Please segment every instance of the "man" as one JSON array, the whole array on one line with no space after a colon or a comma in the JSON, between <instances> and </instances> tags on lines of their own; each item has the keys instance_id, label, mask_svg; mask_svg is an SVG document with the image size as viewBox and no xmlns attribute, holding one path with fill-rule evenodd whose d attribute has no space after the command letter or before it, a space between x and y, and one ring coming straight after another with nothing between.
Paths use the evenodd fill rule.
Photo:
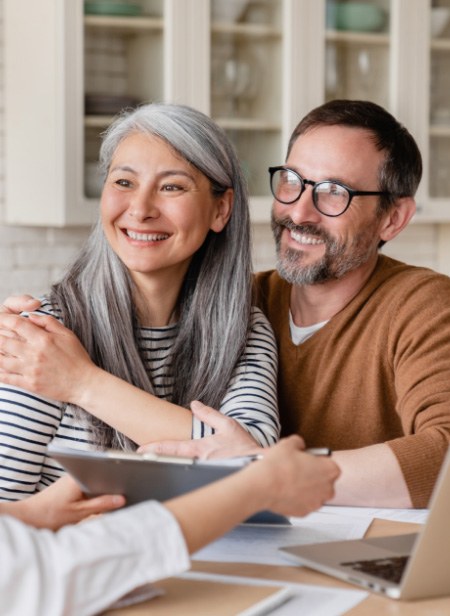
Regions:
<instances>
[{"instance_id":1,"label":"man","mask_svg":"<svg viewBox=\"0 0 450 616\"><path fill-rule=\"evenodd\" d=\"M189 568L189 555L258 511L268 509L287 515L305 515L317 508L333 495L333 484L338 474L337 466L329 459L305 455L300 437L291 437L275 445L260 461L252 462L243 469L219 481L164 503L149 501L112 514L101 515L78 525L66 526L56 533L32 528L7 515L0 515L0 613L10 616L41 614L48 616L60 614L82 616L101 612L127 593L144 584L179 573ZM85 499L70 477L65 476L42 491L22 501L0 504L0 514L9 514L35 525L57 528L63 523L80 519L84 514L103 511L123 505L123 497L102 496L91 500Z\"/></svg>"},{"instance_id":2,"label":"man","mask_svg":"<svg viewBox=\"0 0 450 616\"><path fill-rule=\"evenodd\" d=\"M257 274L255 287L258 302L274 328L279 350L279 402L283 434L300 433L308 446L328 445L335 451L334 456L342 471L342 480L337 487L337 501L349 504L425 508L450 439L450 279L431 271L405 265L379 254L379 247L393 239L407 226L415 211L414 195L422 174L421 156L413 137L387 111L370 102L336 100L314 109L296 126L290 141L285 165L270 169L273 197L272 225L277 251L277 271Z\"/></svg>"}]
</instances>

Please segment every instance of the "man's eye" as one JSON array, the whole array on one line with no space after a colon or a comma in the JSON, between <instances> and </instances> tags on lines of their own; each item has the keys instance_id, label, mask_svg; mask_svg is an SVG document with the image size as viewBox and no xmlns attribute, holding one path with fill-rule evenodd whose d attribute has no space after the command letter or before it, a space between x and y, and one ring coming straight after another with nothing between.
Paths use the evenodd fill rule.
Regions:
<instances>
[{"instance_id":1,"label":"man's eye","mask_svg":"<svg viewBox=\"0 0 450 616\"><path fill-rule=\"evenodd\" d=\"M345 193L345 189L341 186L339 184L329 183L328 186L328 192L332 195L337 196L341 196Z\"/></svg>"}]
</instances>

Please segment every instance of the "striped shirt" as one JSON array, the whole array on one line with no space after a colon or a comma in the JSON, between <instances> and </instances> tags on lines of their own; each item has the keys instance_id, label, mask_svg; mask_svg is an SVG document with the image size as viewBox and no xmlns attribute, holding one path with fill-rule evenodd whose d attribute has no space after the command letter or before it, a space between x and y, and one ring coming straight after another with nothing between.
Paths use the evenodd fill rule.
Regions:
<instances>
[{"instance_id":1,"label":"striped shirt","mask_svg":"<svg viewBox=\"0 0 450 616\"><path fill-rule=\"evenodd\" d=\"M96 449L87 419L75 418L71 410L66 408L64 403L44 398L25 390L0 383L0 500L19 500L47 486L65 473L59 464L47 455L46 448L50 441L71 448ZM277 407L277 351L273 332L266 318L258 308L252 308L250 332L246 348L234 370L225 396L220 406L221 412L237 421L263 446L271 445L278 439L280 430ZM158 328L141 328L138 337L139 347L157 396L170 400L172 391L173 377L170 364L167 360L176 336L177 325ZM192 438L200 438L212 434L212 428L193 417ZM58 313L47 304L42 311L57 317Z\"/></svg>"}]
</instances>

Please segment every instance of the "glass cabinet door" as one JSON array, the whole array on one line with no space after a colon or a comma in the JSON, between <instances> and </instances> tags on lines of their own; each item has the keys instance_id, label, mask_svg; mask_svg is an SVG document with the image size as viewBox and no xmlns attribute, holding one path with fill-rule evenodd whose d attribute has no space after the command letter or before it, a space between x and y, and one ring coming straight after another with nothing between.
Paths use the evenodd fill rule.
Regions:
<instances>
[{"instance_id":1,"label":"glass cabinet door","mask_svg":"<svg viewBox=\"0 0 450 616\"><path fill-rule=\"evenodd\" d=\"M343 0L326 0L326 38L325 61L325 101L337 98L345 98L371 100L385 107L389 107L390 35L390 0L368 0L356 3Z\"/></svg>"},{"instance_id":2,"label":"glass cabinet door","mask_svg":"<svg viewBox=\"0 0 450 616\"><path fill-rule=\"evenodd\" d=\"M211 0L210 8L211 12L210 110L212 116L226 131L236 148L249 183L249 190L253 198L269 197L267 173L268 166L280 160L282 149L282 30L281 26L282 12L282 0Z\"/></svg>"},{"instance_id":3,"label":"glass cabinet door","mask_svg":"<svg viewBox=\"0 0 450 616\"><path fill-rule=\"evenodd\" d=\"M430 124L430 136L429 149L430 153L429 168L429 189L430 197L437 199L448 199L450 195L450 0L440 0L431 2L430 15L430 114L429 120Z\"/></svg>"},{"instance_id":4,"label":"glass cabinet door","mask_svg":"<svg viewBox=\"0 0 450 616\"><path fill-rule=\"evenodd\" d=\"M101 132L110 124L114 116L123 109L136 106L140 103L164 98L163 85L164 58L163 49L164 22L162 0L92 0L84 2L84 187L85 197L95 199L100 196L101 184L97 166Z\"/></svg>"}]
</instances>

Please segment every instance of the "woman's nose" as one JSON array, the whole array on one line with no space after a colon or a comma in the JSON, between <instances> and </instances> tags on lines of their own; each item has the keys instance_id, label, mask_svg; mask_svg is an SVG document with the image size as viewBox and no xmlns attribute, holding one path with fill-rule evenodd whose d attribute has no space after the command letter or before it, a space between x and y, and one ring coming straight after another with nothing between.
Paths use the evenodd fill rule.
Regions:
<instances>
[{"instance_id":1,"label":"woman's nose","mask_svg":"<svg viewBox=\"0 0 450 616\"><path fill-rule=\"evenodd\" d=\"M134 193L130 201L129 210L129 215L138 221L142 221L151 218L158 218L160 215L160 210L158 206L152 190L142 190Z\"/></svg>"}]
</instances>

